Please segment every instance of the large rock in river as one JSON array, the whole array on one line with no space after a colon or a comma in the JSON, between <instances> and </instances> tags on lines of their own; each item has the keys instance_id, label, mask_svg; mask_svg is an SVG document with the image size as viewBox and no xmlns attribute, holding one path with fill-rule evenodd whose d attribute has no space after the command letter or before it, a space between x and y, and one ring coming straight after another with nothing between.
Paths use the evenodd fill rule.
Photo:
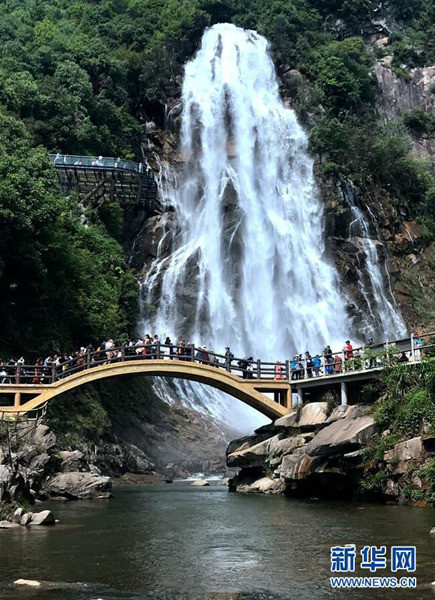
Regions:
<instances>
[{"instance_id":1,"label":"large rock in river","mask_svg":"<svg viewBox=\"0 0 435 600\"><path fill-rule=\"evenodd\" d=\"M363 445L367 444L376 430L376 425L374 419L370 416L363 416L355 419L344 419L335 422L321 430L307 445L305 450L308 455L315 456L328 455L351 452L358 449Z\"/></svg>"},{"instance_id":2,"label":"large rock in river","mask_svg":"<svg viewBox=\"0 0 435 600\"><path fill-rule=\"evenodd\" d=\"M45 510L33 514L30 523L32 525L51 525L55 524L55 518L53 514L50 510Z\"/></svg>"},{"instance_id":3,"label":"large rock in river","mask_svg":"<svg viewBox=\"0 0 435 600\"><path fill-rule=\"evenodd\" d=\"M70 499L85 498L89 499L94 498L107 498L111 496L112 481L110 477L102 476L88 472L67 472L58 474L46 481L42 489L42 495L49 497L65 497Z\"/></svg>"}]
</instances>

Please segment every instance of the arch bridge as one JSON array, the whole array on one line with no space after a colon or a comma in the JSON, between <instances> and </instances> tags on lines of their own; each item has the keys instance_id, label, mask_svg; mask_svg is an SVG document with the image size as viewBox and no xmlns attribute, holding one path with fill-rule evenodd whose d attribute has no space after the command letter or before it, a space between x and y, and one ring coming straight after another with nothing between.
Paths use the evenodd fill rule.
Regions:
<instances>
[{"instance_id":1,"label":"arch bridge","mask_svg":"<svg viewBox=\"0 0 435 600\"><path fill-rule=\"evenodd\" d=\"M304 402L304 394L337 386L341 389L341 405L347 405L347 384L372 379L388 364L397 358L397 354L405 355L407 364L419 364L423 353L430 353L435 347L435 334L425 334L417 345L414 336L393 342L354 349L350 357L343 351L321 356L321 365L317 368L307 359L298 362L298 369L293 360L277 363L232 358L229 362L225 356L193 346L180 346L155 343L151 345L125 345L104 350L94 351L88 350L63 363L44 365L4 365L0 367L0 413L3 418L24 415L29 418L43 415L49 402L65 392L96 381L124 375L143 375L179 378L210 385L240 400L273 420L292 411L292 392L297 392L298 402Z\"/></svg>"}]
</instances>

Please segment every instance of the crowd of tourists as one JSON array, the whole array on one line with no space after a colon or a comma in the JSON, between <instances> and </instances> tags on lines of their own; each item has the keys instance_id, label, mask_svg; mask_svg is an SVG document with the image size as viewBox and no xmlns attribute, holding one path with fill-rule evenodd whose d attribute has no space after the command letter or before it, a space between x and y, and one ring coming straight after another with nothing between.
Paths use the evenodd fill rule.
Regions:
<instances>
[{"instance_id":1,"label":"crowd of tourists","mask_svg":"<svg viewBox=\"0 0 435 600\"><path fill-rule=\"evenodd\" d=\"M77 371L102 364L135 359L175 359L219 367L241 374L244 379L251 379L259 375L256 371L257 363L252 356L240 359L236 359L230 348L226 346L224 355L218 355L203 345L196 349L193 344L188 344L183 337L174 343L169 336L162 342L157 334L152 337L147 334L143 338L131 339L121 345L116 345L113 339L104 340L95 350L91 344L71 354L55 354L40 358L32 365L28 365L23 356L16 360L12 358L6 362L0 361L0 384L11 384L18 381L37 384L58 379ZM286 372L286 365L277 360L266 373L277 381L288 378L295 380L338 374L350 370L365 368L373 368L382 365L382 359L372 351L374 347L373 338L369 338L363 348L355 349L347 339L341 351L333 352L330 345L326 346L321 354L311 355L309 351L295 355L288 361L289 373ZM415 359L420 360L423 347L422 337L418 336L414 339L414 347L410 352L403 351L394 357L398 363L409 362L412 353Z\"/></svg>"}]
</instances>

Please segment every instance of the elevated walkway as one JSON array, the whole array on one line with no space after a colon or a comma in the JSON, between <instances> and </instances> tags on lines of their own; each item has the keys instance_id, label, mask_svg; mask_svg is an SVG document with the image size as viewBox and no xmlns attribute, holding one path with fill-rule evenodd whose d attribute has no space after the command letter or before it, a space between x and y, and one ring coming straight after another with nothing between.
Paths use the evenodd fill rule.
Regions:
<instances>
[{"instance_id":1,"label":"elevated walkway","mask_svg":"<svg viewBox=\"0 0 435 600\"><path fill-rule=\"evenodd\" d=\"M157 206L157 184L151 172L145 168L143 164L117 158L62 155L49 155L50 161L54 164L62 190L65 194L76 193L83 204L97 207L106 202L116 202L123 206L134 204L145 205L154 210Z\"/></svg>"}]
</instances>

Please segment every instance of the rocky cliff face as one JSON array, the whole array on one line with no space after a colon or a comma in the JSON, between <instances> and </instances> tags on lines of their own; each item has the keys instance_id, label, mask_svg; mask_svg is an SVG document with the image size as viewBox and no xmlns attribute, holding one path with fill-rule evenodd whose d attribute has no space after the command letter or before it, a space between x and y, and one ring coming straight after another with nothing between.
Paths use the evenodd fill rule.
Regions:
<instances>
[{"instance_id":1,"label":"rocky cliff face","mask_svg":"<svg viewBox=\"0 0 435 600\"><path fill-rule=\"evenodd\" d=\"M431 474L435 445L434 436L418 437L398 443L383 453L375 460L374 456L382 445L380 441L388 436L388 432L380 432L371 414L373 408L363 405L350 406L345 409L338 407L331 410L327 402L316 402L304 405L301 410L279 419L272 424L256 431L255 435L235 440L227 448L227 467L240 469L238 475L230 481L230 490L235 492L279 494L296 497L328 497L344 499L368 498L386 501L397 501L422 505L434 502Z\"/></svg>"},{"instance_id":2,"label":"rocky cliff face","mask_svg":"<svg viewBox=\"0 0 435 600\"><path fill-rule=\"evenodd\" d=\"M376 112L381 120L388 121L414 109L420 109L429 112L435 111L435 66L410 69L407 73L407 78L400 78L390 69L391 57L386 57L375 64L374 71L378 86L378 91L376 103ZM424 133L420 135L414 134L412 139L414 155L424 158L435 156L435 135Z\"/></svg>"}]
</instances>

